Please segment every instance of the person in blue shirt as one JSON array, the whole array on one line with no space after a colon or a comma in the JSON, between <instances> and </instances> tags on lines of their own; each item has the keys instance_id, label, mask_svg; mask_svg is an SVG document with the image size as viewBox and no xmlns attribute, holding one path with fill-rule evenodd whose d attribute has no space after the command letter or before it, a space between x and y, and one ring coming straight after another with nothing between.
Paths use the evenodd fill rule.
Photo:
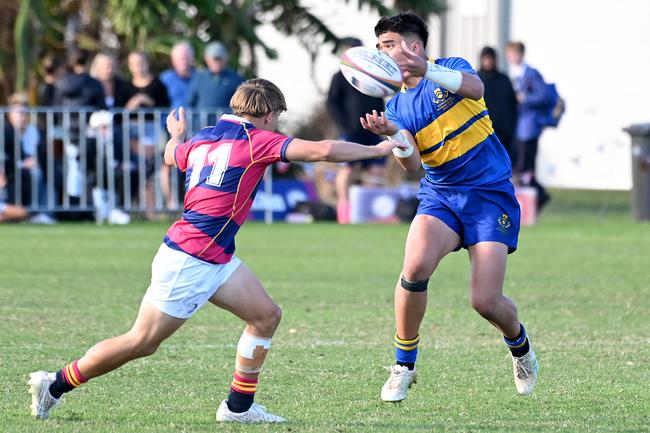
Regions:
<instances>
[{"instance_id":1,"label":"person in blue shirt","mask_svg":"<svg viewBox=\"0 0 650 433\"><path fill-rule=\"evenodd\" d=\"M550 200L550 195L538 181L535 175L539 139L544 129L542 119L549 103L549 94L543 78L538 70L524 62L525 46L522 42L509 42L506 48L506 57L509 64L509 72L519 104L518 118L515 137L515 142L517 157L514 166L515 173L519 176L522 185L534 187L537 192L537 208L539 212Z\"/></svg>"},{"instance_id":2,"label":"person in blue shirt","mask_svg":"<svg viewBox=\"0 0 650 433\"><path fill-rule=\"evenodd\" d=\"M519 394L530 394L537 382L537 362L514 303L502 294L507 255L516 249L519 229L520 211L511 181L511 164L507 153L495 134L483 97L484 87L479 77L466 60L455 57L427 61L425 50L428 32L425 22L411 11L391 17L381 17L375 28L379 49L394 59L402 71L403 87L387 104L385 113L370 112L360 119L363 127L374 133L389 136L394 140L410 144L407 150L393 150L398 163L407 171L416 172L423 166L425 173L418 194L420 203L407 237L402 272L395 290L396 333L394 339L396 363L390 369L390 376L380 392L382 400L395 402L405 399L408 390L416 379L415 366L420 338L419 329L426 310L428 281L441 260L448 254L463 247L468 250L471 266L470 301L473 308L500 331L512 355L515 384Z\"/></svg>"},{"instance_id":3,"label":"person in blue shirt","mask_svg":"<svg viewBox=\"0 0 650 433\"><path fill-rule=\"evenodd\" d=\"M184 105L189 93L191 81L196 72L194 65L194 52L192 47L186 40L175 44L172 48L170 57L172 68L163 71L160 75L160 79L167 89L169 97L171 101L171 108L176 109Z\"/></svg>"},{"instance_id":4,"label":"person in blue shirt","mask_svg":"<svg viewBox=\"0 0 650 433\"><path fill-rule=\"evenodd\" d=\"M199 72L191 83L186 106L199 109L219 110L228 111L230 100L236 89L244 80L242 76L227 67L228 59L228 52L225 46L221 42L215 41L207 44L204 54L204 60L207 66L207 70Z\"/></svg>"}]
</instances>

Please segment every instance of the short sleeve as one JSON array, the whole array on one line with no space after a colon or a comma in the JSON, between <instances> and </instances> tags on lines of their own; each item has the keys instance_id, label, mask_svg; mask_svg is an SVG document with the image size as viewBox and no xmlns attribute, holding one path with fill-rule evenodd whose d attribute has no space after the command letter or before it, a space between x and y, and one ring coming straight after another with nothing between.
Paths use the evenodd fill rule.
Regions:
<instances>
[{"instance_id":1,"label":"short sleeve","mask_svg":"<svg viewBox=\"0 0 650 433\"><path fill-rule=\"evenodd\" d=\"M191 139L187 141L176 146L174 150L174 156L177 166L181 171L185 172L187 169L189 152L191 149L192 143Z\"/></svg>"},{"instance_id":2,"label":"short sleeve","mask_svg":"<svg viewBox=\"0 0 650 433\"><path fill-rule=\"evenodd\" d=\"M385 117L391 122L397 126L399 130L409 130L400 119L397 114L396 109L396 98L393 98L387 103L385 111Z\"/></svg>"},{"instance_id":3,"label":"short sleeve","mask_svg":"<svg viewBox=\"0 0 650 433\"><path fill-rule=\"evenodd\" d=\"M253 156L255 160L259 160L264 159L265 162L272 163L278 161L289 162L286 158L286 148L293 138L285 135L270 131L258 129L255 129L250 132L250 136L253 147Z\"/></svg>"},{"instance_id":4,"label":"short sleeve","mask_svg":"<svg viewBox=\"0 0 650 433\"><path fill-rule=\"evenodd\" d=\"M450 57L436 60L436 63L442 66L455 70L471 74L477 75L476 71L472 67L465 59L458 57Z\"/></svg>"}]
</instances>

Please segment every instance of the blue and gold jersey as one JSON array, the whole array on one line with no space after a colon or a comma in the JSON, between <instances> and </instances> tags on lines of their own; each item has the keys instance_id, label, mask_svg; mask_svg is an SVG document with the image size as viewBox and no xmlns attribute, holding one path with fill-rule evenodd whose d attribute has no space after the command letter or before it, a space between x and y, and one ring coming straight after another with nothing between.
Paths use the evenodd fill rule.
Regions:
<instances>
[{"instance_id":1,"label":"blue and gold jersey","mask_svg":"<svg viewBox=\"0 0 650 433\"><path fill-rule=\"evenodd\" d=\"M453 93L424 78L416 87L411 89L405 88L389 101L386 108L386 117L400 129L408 130L416 140L421 156L427 179L434 185L465 185L470 186L489 185L501 182L511 177L511 163L503 146L495 135L484 100L475 101ZM444 58L434 61L439 65L466 73L476 74L467 61L461 58Z\"/></svg>"}]
</instances>

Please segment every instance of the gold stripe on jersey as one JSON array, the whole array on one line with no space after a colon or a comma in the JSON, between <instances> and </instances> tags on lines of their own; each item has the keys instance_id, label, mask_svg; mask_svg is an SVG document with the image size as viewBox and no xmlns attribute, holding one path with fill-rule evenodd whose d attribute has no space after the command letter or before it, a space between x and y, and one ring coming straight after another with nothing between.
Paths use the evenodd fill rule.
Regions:
<instances>
[{"instance_id":1,"label":"gold stripe on jersey","mask_svg":"<svg viewBox=\"0 0 650 433\"><path fill-rule=\"evenodd\" d=\"M448 136L462 126L473 117L487 109L483 99L476 101L466 98L464 98L437 118L432 122L417 133L415 137L419 150L424 151L444 140L444 138Z\"/></svg>"},{"instance_id":2,"label":"gold stripe on jersey","mask_svg":"<svg viewBox=\"0 0 650 433\"><path fill-rule=\"evenodd\" d=\"M463 155L483 141L494 132L490 118L488 116L484 116L473 123L469 128L450 140L448 140L438 149L428 154L422 155L422 162L432 167L439 166Z\"/></svg>"}]
</instances>

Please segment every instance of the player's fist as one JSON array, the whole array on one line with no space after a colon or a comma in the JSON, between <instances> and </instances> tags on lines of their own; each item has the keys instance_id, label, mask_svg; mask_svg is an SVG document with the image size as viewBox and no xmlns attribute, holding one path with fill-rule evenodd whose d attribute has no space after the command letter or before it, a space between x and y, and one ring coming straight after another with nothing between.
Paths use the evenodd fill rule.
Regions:
<instances>
[{"instance_id":1,"label":"player's fist","mask_svg":"<svg viewBox=\"0 0 650 433\"><path fill-rule=\"evenodd\" d=\"M185 117L185 111L183 107L178 108L178 117L177 114L177 110L173 110L167 117L166 122L167 130L171 136L179 141L183 141L187 130L187 123Z\"/></svg>"},{"instance_id":2,"label":"player's fist","mask_svg":"<svg viewBox=\"0 0 650 433\"><path fill-rule=\"evenodd\" d=\"M360 118L360 121L363 128L375 134L380 135L393 135L397 133L399 129L391 122L386 118L384 112L378 114L376 110L373 110L372 114L368 113L363 117Z\"/></svg>"}]
</instances>

